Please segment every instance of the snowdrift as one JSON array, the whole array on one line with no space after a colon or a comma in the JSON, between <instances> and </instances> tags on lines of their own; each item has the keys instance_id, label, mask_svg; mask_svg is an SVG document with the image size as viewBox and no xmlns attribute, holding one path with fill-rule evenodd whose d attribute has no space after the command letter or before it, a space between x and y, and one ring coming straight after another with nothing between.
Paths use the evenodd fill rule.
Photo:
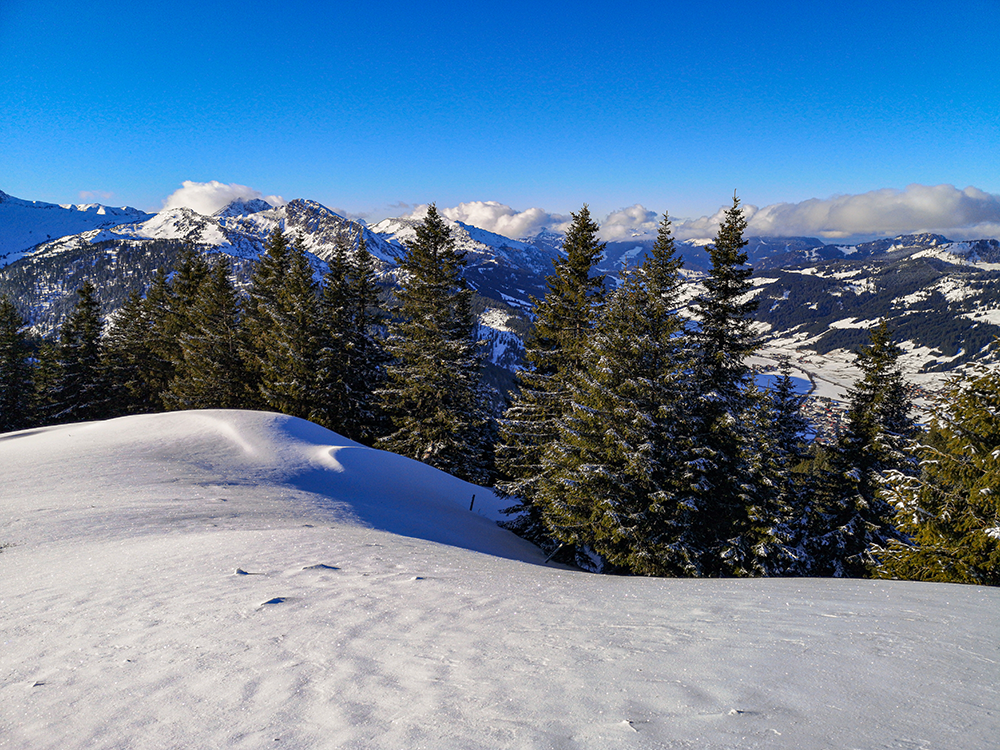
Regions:
<instances>
[{"instance_id":1,"label":"snowdrift","mask_svg":"<svg viewBox=\"0 0 1000 750\"><path fill-rule=\"evenodd\" d=\"M266 413L209 411L135 417L0 435L0 747L21 748L500 748L987 748L999 734L1000 593L978 587L854 581L690 581L597 576L545 566L538 550L496 526L490 518L504 500L415 462L363 447L301 420Z\"/></svg>"},{"instance_id":2,"label":"snowdrift","mask_svg":"<svg viewBox=\"0 0 1000 750\"><path fill-rule=\"evenodd\" d=\"M32 506L43 495L51 518L50 532L93 540L96 525L114 535L120 531L116 521L129 518L128 534L140 526L154 530L169 525L224 525L233 521L286 525L304 522L350 524L458 546L503 557L542 563L540 551L479 513L495 514L509 504L492 493L410 459L365 447L307 421L273 413L226 410L206 410L149 415L25 431L0 436L0 461L13 508ZM480 513L469 512L474 494Z\"/></svg>"}]
</instances>

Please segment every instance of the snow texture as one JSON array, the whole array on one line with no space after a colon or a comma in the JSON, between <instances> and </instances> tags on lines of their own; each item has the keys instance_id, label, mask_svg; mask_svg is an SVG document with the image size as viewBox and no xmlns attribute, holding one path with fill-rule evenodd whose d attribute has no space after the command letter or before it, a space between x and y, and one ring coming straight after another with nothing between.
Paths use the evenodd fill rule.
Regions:
<instances>
[{"instance_id":1,"label":"snow texture","mask_svg":"<svg viewBox=\"0 0 1000 750\"><path fill-rule=\"evenodd\" d=\"M0 747L7 748L611 748L988 748L1000 737L999 591L975 587L843 580L671 580L597 576L544 565L539 551L491 522L500 502L490 493L410 460L368 449L301 420L260 412L209 411L133 417L0 435L4 480L0 513Z\"/></svg>"}]
</instances>

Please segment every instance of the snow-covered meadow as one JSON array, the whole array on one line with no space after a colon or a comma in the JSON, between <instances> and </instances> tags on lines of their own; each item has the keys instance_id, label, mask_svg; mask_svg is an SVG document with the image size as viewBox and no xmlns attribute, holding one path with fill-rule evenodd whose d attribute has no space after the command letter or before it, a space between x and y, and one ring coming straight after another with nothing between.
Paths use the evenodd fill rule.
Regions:
<instances>
[{"instance_id":1,"label":"snow-covered meadow","mask_svg":"<svg viewBox=\"0 0 1000 750\"><path fill-rule=\"evenodd\" d=\"M303 421L266 413L207 411L135 417L0 435L0 739L3 748L813 748L991 748L1000 734L1000 591L986 588L891 582L808 580L669 580L598 576L546 565L538 550L493 524L501 499L415 462L363 447Z\"/></svg>"}]
</instances>

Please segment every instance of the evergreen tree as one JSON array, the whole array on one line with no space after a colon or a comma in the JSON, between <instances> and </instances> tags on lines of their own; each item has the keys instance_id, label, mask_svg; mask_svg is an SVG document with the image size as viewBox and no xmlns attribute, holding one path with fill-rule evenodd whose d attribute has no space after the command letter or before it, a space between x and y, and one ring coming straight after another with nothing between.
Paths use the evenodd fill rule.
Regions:
<instances>
[{"instance_id":1,"label":"evergreen tree","mask_svg":"<svg viewBox=\"0 0 1000 750\"><path fill-rule=\"evenodd\" d=\"M264 344L257 361L260 375L260 392L267 406L282 413L308 419L315 409L315 391L322 339L320 324L318 289L313 277L313 271L299 237L295 241L287 250L287 264L283 273L275 274L275 279L280 281L274 300L264 309L271 326L268 331L259 333L257 341Z\"/></svg>"},{"instance_id":2,"label":"evergreen tree","mask_svg":"<svg viewBox=\"0 0 1000 750\"><path fill-rule=\"evenodd\" d=\"M808 420L800 412L806 397L796 393L791 375L791 367L787 357L782 357L779 366L780 376L771 392L770 423L765 420L764 431L770 426L771 437L768 442L773 452L775 468L773 483L776 507L782 512L784 524L780 536L785 544L769 567L768 575L808 575L812 565L804 546L811 509L811 493L807 475L797 469L807 458L808 447L805 436L809 428Z\"/></svg>"},{"instance_id":3,"label":"evergreen tree","mask_svg":"<svg viewBox=\"0 0 1000 750\"><path fill-rule=\"evenodd\" d=\"M678 502L685 472L685 384L688 364L682 322L675 310L678 296L680 259L676 255L669 221L665 215L652 253L635 273L626 273L586 343L582 369L570 380L572 407L560 422L558 436L547 447L542 459L543 477L536 500L548 528L560 542L599 554L609 569L648 575L677 575L690 570L690 555L685 546L686 511Z\"/></svg>"},{"instance_id":4,"label":"evergreen tree","mask_svg":"<svg viewBox=\"0 0 1000 750\"><path fill-rule=\"evenodd\" d=\"M4 295L0 295L0 433L24 429L31 426L32 413L33 388L29 347L23 331L25 323L13 303Z\"/></svg>"},{"instance_id":5,"label":"evergreen tree","mask_svg":"<svg viewBox=\"0 0 1000 750\"><path fill-rule=\"evenodd\" d=\"M166 384L162 380L161 372L162 362L155 354L152 343L153 325L151 306L137 292L133 292L115 315L110 329L105 338L103 350L104 366L112 396L108 412L114 416L155 412L163 407L162 394Z\"/></svg>"},{"instance_id":6,"label":"evergreen tree","mask_svg":"<svg viewBox=\"0 0 1000 750\"><path fill-rule=\"evenodd\" d=\"M105 374L102 365L100 343L102 328L99 305L94 287L88 280L77 291L79 299L76 306L61 327L58 349L58 374L50 397L52 405L51 421L57 423L79 422L104 418L107 414L107 394Z\"/></svg>"},{"instance_id":7,"label":"evergreen tree","mask_svg":"<svg viewBox=\"0 0 1000 750\"><path fill-rule=\"evenodd\" d=\"M693 474L687 505L691 510L692 548L700 551L698 569L701 575L756 575L766 568L762 559L778 540L761 540L759 519L769 512L763 507L767 493L756 481L761 474L751 464L759 458L753 447L760 437L752 433L752 426L760 421L752 414L761 401L751 397L748 388L751 373L745 359L758 347L751 316L757 305L750 295L752 269L747 265L746 240L742 237L747 225L738 197L734 196L732 208L728 209L713 244L708 247L712 265L704 282L705 292L696 299L692 307L698 326L695 338L697 353L692 377L698 395L694 404L694 446L689 468Z\"/></svg>"},{"instance_id":8,"label":"evergreen tree","mask_svg":"<svg viewBox=\"0 0 1000 750\"><path fill-rule=\"evenodd\" d=\"M500 424L496 463L503 480L497 484L498 491L519 501L506 512L514 516L505 526L551 552L557 546L543 521L541 508L537 503L539 487L545 476L542 457L547 447L557 438L559 423L570 410L570 381L582 368L584 347L604 298L603 278L593 274L594 266L606 246L598 241L599 228L591 218L589 209L585 204L579 213L575 213L563 246L565 257L555 262L554 273L547 278L547 291L543 300L533 300L533 325L526 342L524 367L517 373L517 391Z\"/></svg>"},{"instance_id":9,"label":"evergreen tree","mask_svg":"<svg viewBox=\"0 0 1000 750\"><path fill-rule=\"evenodd\" d=\"M188 245L182 251L175 267L169 274L162 271L157 274L147 294L142 310L148 318L149 359L144 352L136 352L143 360L138 377L145 379L145 387L137 390L157 394L157 405L152 410L175 408L169 398L170 385L183 361L181 343L183 336L192 332L194 325L191 314L199 299L201 287L212 271L205 258L195 247Z\"/></svg>"},{"instance_id":10,"label":"evergreen tree","mask_svg":"<svg viewBox=\"0 0 1000 750\"><path fill-rule=\"evenodd\" d=\"M761 390L751 378L743 388L744 410L738 422L741 435L736 464L740 473L736 483L741 512L731 538L727 541L726 574L749 576L803 575L808 571L808 558L803 549L805 533L804 522L809 494L803 475L796 470L805 458L807 422L800 411L805 396L796 395L788 358L781 358L779 366L780 375L772 388Z\"/></svg>"},{"instance_id":11,"label":"evergreen tree","mask_svg":"<svg viewBox=\"0 0 1000 750\"><path fill-rule=\"evenodd\" d=\"M791 458L786 441L794 425L781 420L790 416L782 413L782 407L788 407L787 395L776 396L772 391L760 390L752 380L745 387L744 397L747 405L739 423L743 438L740 442L736 465L741 473L737 482L741 515L732 537L727 541L726 574L745 576L766 576L787 574L795 571L798 556L794 549L793 494L796 490L791 472Z\"/></svg>"},{"instance_id":12,"label":"evergreen tree","mask_svg":"<svg viewBox=\"0 0 1000 750\"><path fill-rule=\"evenodd\" d=\"M347 235L342 232L337 235L333 252L328 262L328 271L325 276L319 306L322 323L317 369L316 397L311 420L347 437L347 418L349 350L351 336L352 310L349 275L351 266Z\"/></svg>"},{"instance_id":13,"label":"evergreen tree","mask_svg":"<svg viewBox=\"0 0 1000 750\"><path fill-rule=\"evenodd\" d=\"M398 318L390 320L387 347L393 358L386 387L380 392L382 406L391 416L395 431L377 442L379 447L414 458L474 483L489 483L488 403L481 379L483 352L475 336L475 320L471 310L471 292L461 275L465 254L457 250L449 228L432 203L424 220L417 226L415 238L407 244L407 253L401 261Z\"/></svg>"},{"instance_id":14,"label":"evergreen tree","mask_svg":"<svg viewBox=\"0 0 1000 750\"><path fill-rule=\"evenodd\" d=\"M136 330L128 332L126 341L121 342L127 346L132 345L134 354L125 355L127 363L134 355L136 359L134 373L135 383L134 390L141 412L155 412L168 408L165 398L174 375L176 364L180 358L178 322L175 312L178 306L172 296L169 271L159 268L143 300L136 325ZM145 334L145 344L137 340Z\"/></svg>"},{"instance_id":15,"label":"evergreen tree","mask_svg":"<svg viewBox=\"0 0 1000 750\"><path fill-rule=\"evenodd\" d=\"M1000 586L1000 402L1000 373L995 366L981 366L976 372L952 377L937 404L930 431L915 442L914 451L920 463L919 475L892 470L883 489L883 497L896 511L895 520L905 539L892 539L876 553L880 563L876 573L881 577Z\"/></svg>"},{"instance_id":16,"label":"evergreen tree","mask_svg":"<svg viewBox=\"0 0 1000 750\"><path fill-rule=\"evenodd\" d=\"M378 403L376 393L386 382L389 357L382 340L385 326L385 314L380 301L380 288L377 280L375 259L367 249L362 235L354 255L349 277L350 304L352 311L351 339L349 343L348 395L345 431L348 436L370 446L377 437L387 433L385 416ZM496 441L490 439L490 447Z\"/></svg>"},{"instance_id":17,"label":"evergreen tree","mask_svg":"<svg viewBox=\"0 0 1000 750\"><path fill-rule=\"evenodd\" d=\"M241 408L246 400L247 379L240 350L240 310L235 290L230 280L231 267L227 256L219 254L209 276L201 285L197 301L190 312L192 330L181 335L181 357L166 395L167 402L175 409Z\"/></svg>"},{"instance_id":18,"label":"evergreen tree","mask_svg":"<svg viewBox=\"0 0 1000 750\"><path fill-rule=\"evenodd\" d=\"M699 351L696 374L710 404L714 405L710 415L720 419L742 406L744 389L750 370L745 359L757 349L758 341L753 332L753 314L757 308L756 300L748 296L753 287L751 280L752 272L745 249L748 242L742 237L747 225L738 197L734 196L732 208L728 209L713 243L708 246L711 268L704 280L705 292L694 301L693 310L699 325L697 340Z\"/></svg>"},{"instance_id":19,"label":"evergreen tree","mask_svg":"<svg viewBox=\"0 0 1000 750\"><path fill-rule=\"evenodd\" d=\"M857 577L866 574L871 567L873 548L887 546L890 541L901 537L893 522L893 509L881 496L879 490L887 472L891 470L912 473L914 467L903 452L915 429L906 385L897 362L902 351L893 341L885 320L869 331L870 343L859 351L855 361L863 376L850 390L846 427L833 448L828 472L821 478L808 541L816 575Z\"/></svg>"},{"instance_id":20,"label":"evergreen tree","mask_svg":"<svg viewBox=\"0 0 1000 750\"><path fill-rule=\"evenodd\" d=\"M797 393L791 374L791 366L787 355L779 358L779 376L771 392L774 416L774 436L773 443L775 451L783 468L782 475L789 475L793 468L804 459L806 448L806 434L809 428L809 422L802 414L801 410L806 397Z\"/></svg>"},{"instance_id":21,"label":"evergreen tree","mask_svg":"<svg viewBox=\"0 0 1000 750\"><path fill-rule=\"evenodd\" d=\"M324 285L320 303L323 323L323 344L320 354L318 398L313 420L351 439L371 445L376 437L385 434L385 427L375 397L376 391L383 386L388 358L378 338L378 332L384 321L379 305L379 290L375 274L375 261L366 248L363 235L359 237L359 245L351 258L346 236L340 235L337 240Z\"/></svg>"},{"instance_id":22,"label":"evergreen tree","mask_svg":"<svg viewBox=\"0 0 1000 750\"><path fill-rule=\"evenodd\" d=\"M46 337L38 342L36 352L36 361L33 373L34 388L31 411L32 417L32 426L52 424L55 411L54 396L60 375L59 356L59 348L57 342Z\"/></svg>"},{"instance_id":23,"label":"evergreen tree","mask_svg":"<svg viewBox=\"0 0 1000 750\"><path fill-rule=\"evenodd\" d=\"M267 402L261 391L268 359L277 350L275 322L280 315L279 298L290 263L290 251L288 241L280 227L276 227L266 241L264 251L255 262L250 281L243 328L243 356L250 379L253 399L247 408L266 408Z\"/></svg>"}]
</instances>

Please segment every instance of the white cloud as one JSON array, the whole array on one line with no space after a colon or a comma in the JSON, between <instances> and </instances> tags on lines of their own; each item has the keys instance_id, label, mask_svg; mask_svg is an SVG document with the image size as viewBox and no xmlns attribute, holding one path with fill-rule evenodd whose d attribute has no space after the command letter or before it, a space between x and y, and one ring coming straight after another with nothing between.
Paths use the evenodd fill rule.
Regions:
<instances>
[{"instance_id":1,"label":"white cloud","mask_svg":"<svg viewBox=\"0 0 1000 750\"><path fill-rule=\"evenodd\" d=\"M926 186L910 185L905 190L881 189L861 194L836 196L826 199L812 199L798 203L773 204L762 208L747 204L743 206L748 222L747 233L752 235L815 236L828 241L886 236L909 233L930 232L944 234L953 239L1000 237L1000 197L972 187L961 190L951 185ZM712 237L717 229L726 206L711 216L675 223L675 234L679 239Z\"/></svg>"},{"instance_id":2,"label":"white cloud","mask_svg":"<svg viewBox=\"0 0 1000 750\"><path fill-rule=\"evenodd\" d=\"M407 205L406 208L411 209L399 214L398 218L406 219L423 220L426 216L430 204L417 204L419 205L411 206Z\"/></svg>"},{"instance_id":3,"label":"white cloud","mask_svg":"<svg viewBox=\"0 0 1000 750\"><path fill-rule=\"evenodd\" d=\"M274 206L280 206L288 202L279 196L265 196L259 191L244 185L222 183L214 180L209 182L184 181L181 187L164 200L163 209L186 207L204 215L210 215L223 208L234 200L239 199L247 200L262 199Z\"/></svg>"},{"instance_id":4,"label":"white cloud","mask_svg":"<svg viewBox=\"0 0 1000 750\"><path fill-rule=\"evenodd\" d=\"M1000 197L971 186L961 190L951 185L910 185L904 190L882 189L860 194L769 205L761 208L751 204L742 204L748 223L747 235L812 236L829 243L841 241L859 242L874 238L921 232L939 233L956 240L1000 237ZM565 232L572 220L570 216L550 213L540 208L519 211L497 201L474 201L438 210L445 217L513 238L532 236L542 229ZM603 241L627 240L631 238L655 238L661 215L639 204L612 212L600 223ZM673 234L678 239L713 239L729 205L724 205L713 214L693 219L672 219ZM427 205L397 204L403 218L423 219L426 214Z\"/></svg>"},{"instance_id":5,"label":"white cloud","mask_svg":"<svg viewBox=\"0 0 1000 750\"><path fill-rule=\"evenodd\" d=\"M637 203L630 207L621 209L610 214L601 225L600 235L602 240L607 241L625 240L631 238L637 238L656 237L657 228L662 218L659 214L644 207Z\"/></svg>"},{"instance_id":6,"label":"white cloud","mask_svg":"<svg viewBox=\"0 0 1000 750\"><path fill-rule=\"evenodd\" d=\"M522 211L518 211L507 205L494 201L473 201L453 207L439 209L440 214L447 218L515 239L534 235L544 229L563 231L569 226L570 217L550 213L538 208L532 208ZM414 208L406 217L420 219L426 215L426 204Z\"/></svg>"}]
</instances>

